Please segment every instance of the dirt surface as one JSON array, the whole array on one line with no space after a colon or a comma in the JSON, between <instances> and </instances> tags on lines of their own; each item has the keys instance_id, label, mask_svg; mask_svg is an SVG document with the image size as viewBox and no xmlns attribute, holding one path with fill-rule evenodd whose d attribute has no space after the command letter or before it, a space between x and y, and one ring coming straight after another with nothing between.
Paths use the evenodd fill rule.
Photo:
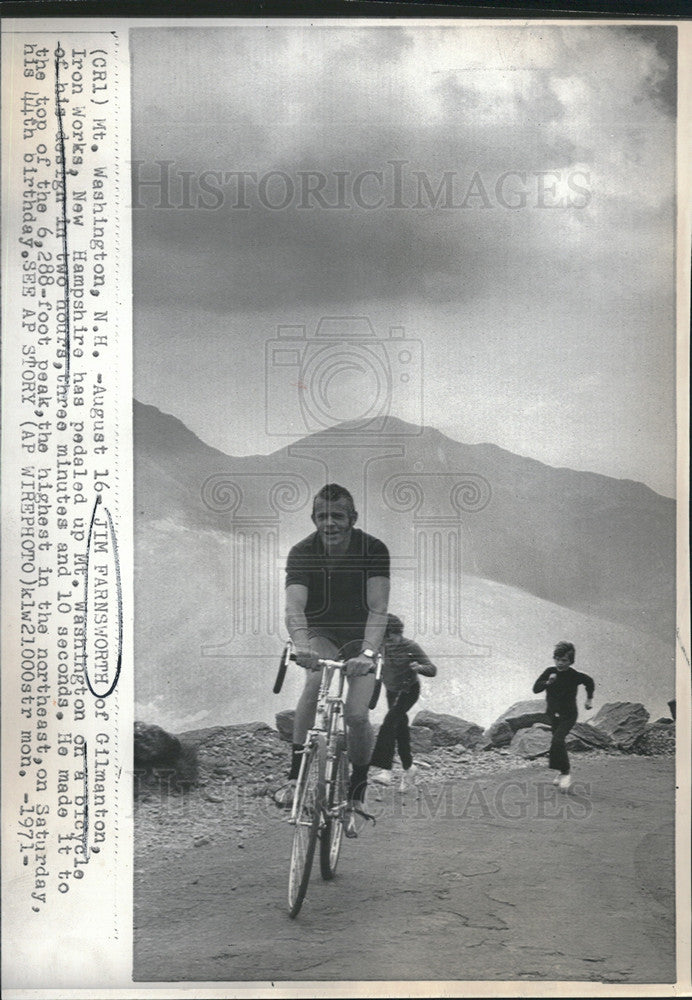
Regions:
<instances>
[{"instance_id":1,"label":"dirt surface","mask_svg":"<svg viewBox=\"0 0 692 1000\"><path fill-rule=\"evenodd\" d=\"M286 914L286 888L292 829L268 797L236 786L193 791L188 797L147 798L136 806L135 981L269 982L343 980L579 980L610 983L674 983L674 758L583 754L577 763L572 793L563 796L551 784L552 775L543 762L517 768L515 761L486 757L484 765L453 776L449 767L426 770L417 792L368 789L368 806L377 816L377 826L366 825L357 841L345 841L336 880L324 884L316 862L306 901L295 921Z\"/></svg>"}]
</instances>

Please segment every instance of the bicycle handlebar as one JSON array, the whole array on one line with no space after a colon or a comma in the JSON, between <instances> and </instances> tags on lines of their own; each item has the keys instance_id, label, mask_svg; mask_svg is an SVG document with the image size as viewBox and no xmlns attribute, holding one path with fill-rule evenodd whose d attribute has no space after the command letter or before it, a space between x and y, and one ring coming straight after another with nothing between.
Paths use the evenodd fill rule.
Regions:
<instances>
[{"instance_id":1,"label":"bicycle handlebar","mask_svg":"<svg viewBox=\"0 0 692 1000\"><path fill-rule=\"evenodd\" d=\"M281 691L285 677L287 667L289 658L290 645L286 644L283 651L272 693L277 694Z\"/></svg>"},{"instance_id":2,"label":"bicycle handlebar","mask_svg":"<svg viewBox=\"0 0 692 1000\"><path fill-rule=\"evenodd\" d=\"M296 657L291 640L284 647L272 693L279 694L282 688L289 660L296 661ZM373 710L376 706L379 699L381 684L382 655L379 653L369 673L376 673L375 685L369 705L369 710ZM334 660L319 658L318 663L320 669L329 668L345 670L348 660Z\"/></svg>"}]
</instances>

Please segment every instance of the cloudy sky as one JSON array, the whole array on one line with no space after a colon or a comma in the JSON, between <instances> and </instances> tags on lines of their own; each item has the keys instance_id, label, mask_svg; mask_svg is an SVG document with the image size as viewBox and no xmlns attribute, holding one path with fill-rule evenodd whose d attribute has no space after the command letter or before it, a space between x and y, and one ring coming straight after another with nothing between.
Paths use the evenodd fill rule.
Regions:
<instances>
[{"instance_id":1,"label":"cloudy sky","mask_svg":"<svg viewBox=\"0 0 692 1000\"><path fill-rule=\"evenodd\" d=\"M464 443L487 441L551 464L637 479L670 496L674 488L674 244L675 28L408 25L359 27L351 23L342 27L272 26L137 30L132 32L134 189L135 395L184 420L203 440L231 454L267 453L329 420L361 416L385 407L396 416L435 426ZM168 170L167 192L143 184ZM332 316L363 318L318 328L319 319ZM288 332L276 346L278 326L306 327Z\"/></svg>"}]
</instances>

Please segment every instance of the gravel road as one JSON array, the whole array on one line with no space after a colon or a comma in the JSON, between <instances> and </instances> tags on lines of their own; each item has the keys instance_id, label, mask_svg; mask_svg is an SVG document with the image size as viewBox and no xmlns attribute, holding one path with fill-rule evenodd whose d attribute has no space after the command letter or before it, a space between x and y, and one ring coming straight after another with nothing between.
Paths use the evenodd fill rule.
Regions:
<instances>
[{"instance_id":1,"label":"gravel road","mask_svg":"<svg viewBox=\"0 0 692 1000\"><path fill-rule=\"evenodd\" d=\"M194 790L186 798L149 796L137 804L136 823L134 980L264 983L395 980L582 981L626 984L674 982L674 758L591 754L579 757L572 793L560 796L544 763L524 764L495 755L456 768L443 763L426 771L417 792L369 789L368 806L377 816L377 826L366 826L358 840L345 842L336 880L323 883L316 863L306 901L296 921L286 913L286 884L291 831L283 813L253 787L228 785Z\"/></svg>"}]
</instances>

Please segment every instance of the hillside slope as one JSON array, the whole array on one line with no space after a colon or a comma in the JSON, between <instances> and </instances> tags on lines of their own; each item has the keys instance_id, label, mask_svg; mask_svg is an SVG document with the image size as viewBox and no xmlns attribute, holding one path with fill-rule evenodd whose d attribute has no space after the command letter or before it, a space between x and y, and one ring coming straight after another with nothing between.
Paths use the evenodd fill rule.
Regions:
<instances>
[{"instance_id":1,"label":"hillside slope","mask_svg":"<svg viewBox=\"0 0 692 1000\"><path fill-rule=\"evenodd\" d=\"M169 518L182 526L230 531L276 520L286 547L310 531L309 499L325 481L338 481L352 488L360 514L360 526L384 539L406 572L416 569L415 537L422 532L431 538L443 520L454 525L458 538L460 567L466 572L511 585L555 603L651 632L670 642L674 630L675 504L641 484L568 469L556 469L489 445L463 445L428 427L421 432L399 420L389 422L399 432L376 436L349 432L348 425L325 431L267 456L230 457L201 443L179 420L135 401L135 489L137 524L142 531L153 521ZM462 484L451 502L455 484Z\"/></svg>"},{"instance_id":2,"label":"hillside slope","mask_svg":"<svg viewBox=\"0 0 692 1000\"><path fill-rule=\"evenodd\" d=\"M350 434L349 427L322 433L269 456L229 457L203 444L179 420L135 402L136 693L140 717L178 731L195 726L272 719L274 712L295 700L300 677L293 675L279 700L269 694L283 635L282 572L289 546L310 531L310 498L324 481L341 481L354 489L363 527L387 541L392 556L392 607L441 667L440 679L428 685L421 704L487 724L512 701L526 697L535 676L549 661L553 642L566 637L577 644L579 666L597 677L599 700L642 700L654 715L664 714L673 690L673 579L674 505L640 484L550 467L488 445L466 446L428 428L416 436L409 425L397 424L399 433L376 438ZM451 505L452 490L461 484L467 508Z\"/></svg>"},{"instance_id":3,"label":"hillside slope","mask_svg":"<svg viewBox=\"0 0 692 1000\"><path fill-rule=\"evenodd\" d=\"M234 633L229 611L231 604L229 570L234 560L234 541L222 533L195 531L164 521L152 525L138 544L137 578L140 583L136 637L137 716L176 732L196 727L259 720L272 723L275 712L295 705L302 677L298 668L290 672L280 697L270 694L285 631L279 626L274 634ZM552 647L557 639L568 638L578 647L578 666L597 680L596 705L615 700L642 701L654 717L667 714L667 700L674 696L673 654L669 645L651 635L548 602L508 585L466 575L461 580L462 620L460 634L419 637L441 670L437 678L426 682L419 707L457 714L486 726L512 702L531 697L531 685L540 671L551 662ZM410 580L393 581L391 607L405 616L414 599Z\"/></svg>"}]
</instances>

